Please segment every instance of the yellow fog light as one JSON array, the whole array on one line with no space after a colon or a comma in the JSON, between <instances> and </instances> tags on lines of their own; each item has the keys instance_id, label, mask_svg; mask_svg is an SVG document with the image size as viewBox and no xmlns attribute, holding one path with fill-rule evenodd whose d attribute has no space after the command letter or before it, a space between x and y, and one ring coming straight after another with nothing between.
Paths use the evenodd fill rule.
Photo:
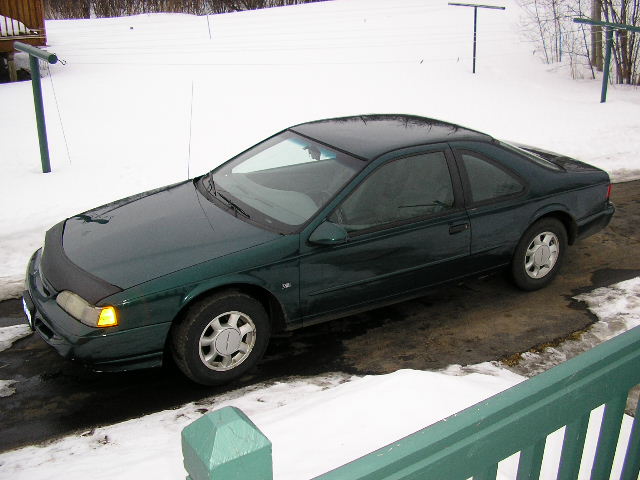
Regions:
<instances>
[{"instance_id":1,"label":"yellow fog light","mask_svg":"<svg viewBox=\"0 0 640 480\"><path fill-rule=\"evenodd\" d=\"M100 313L97 323L97 327L109 327L118 325L118 321L116 311L113 306L103 307Z\"/></svg>"}]
</instances>

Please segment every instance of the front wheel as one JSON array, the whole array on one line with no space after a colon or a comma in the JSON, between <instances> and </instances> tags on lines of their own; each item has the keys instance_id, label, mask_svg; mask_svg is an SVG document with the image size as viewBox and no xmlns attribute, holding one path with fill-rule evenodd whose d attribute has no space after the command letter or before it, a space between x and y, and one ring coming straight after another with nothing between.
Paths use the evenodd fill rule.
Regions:
<instances>
[{"instance_id":1,"label":"front wheel","mask_svg":"<svg viewBox=\"0 0 640 480\"><path fill-rule=\"evenodd\" d=\"M546 287L556 276L564 258L567 247L567 231L561 222L553 218L545 218L533 224L523 235L515 250L511 265L513 279L516 285L523 290L531 291Z\"/></svg>"},{"instance_id":2,"label":"front wheel","mask_svg":"<svg viewBox=\"0 0 640 480\"><path fill-rule=\"evenodd\" d=\"M228 382L240 376L257 364L267 347L270 334L270 327L268 317L261 303L252 297L240 292L230 291L211 296L199 301L190 307L182 321L174 326L171 333L171 346L174 359L181 371L192 380L203 385L216 385Z\"/></svg>"}]
</instances>

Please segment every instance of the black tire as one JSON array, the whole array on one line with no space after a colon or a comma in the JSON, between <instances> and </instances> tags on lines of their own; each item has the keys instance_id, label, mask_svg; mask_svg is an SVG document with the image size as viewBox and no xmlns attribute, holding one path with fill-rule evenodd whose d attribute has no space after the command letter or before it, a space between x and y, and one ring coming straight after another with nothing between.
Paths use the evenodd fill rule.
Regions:
<instances>
[{"instance_id":1,"label":"black tire","mask_svg":"<svg viewBox=\"0 0 640 480\"><path fill-rule=\"evenodd\" d=\"M527 291L532 291L540 289L551 283L557 274L564 260L567 247L567 233L564 226L559 220L552 218L544 218L531 225L523 235L516 248L512 259L511 270L513 280L518 287ZM553 252L556 248L557 254ZM557 255L554 261L553 256Z\"/></svg>"},{"instance_id":2,"label":"black tire","mask_svg":"<svg viewBox=\"0 0 640 480\"><path fill-rule=\"evenodd\" d=\"M204 385L217 385L226 383L239 377L256 365L263 355L269 342L270 326L268 316L260 302L248 295L238 291L226 291L206 297L190 306L181 321L172 327L170 340L172 354L178 368L189 378L195 382Z\"/></svg>"}]
</instances>

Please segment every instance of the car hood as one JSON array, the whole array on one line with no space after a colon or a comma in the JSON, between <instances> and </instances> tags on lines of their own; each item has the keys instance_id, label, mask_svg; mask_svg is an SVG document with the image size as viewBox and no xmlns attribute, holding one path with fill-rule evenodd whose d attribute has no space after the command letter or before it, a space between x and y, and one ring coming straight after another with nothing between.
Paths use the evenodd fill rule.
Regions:
<instances>
[{"instance_id":1,"label":"car hood","mask_svg":"<svg viewBox=\"0 0 640 480\"><path fill-rule=\"evenodd\" d=\"M264 243L279 236L237 219L233 214L218 207L200 195L191 180L177 184L133 196L80 214L66 220L62 239L64 252L70 261L90 274L122 289L128 288L163 275Z\"/></svg>"}]
</instances>

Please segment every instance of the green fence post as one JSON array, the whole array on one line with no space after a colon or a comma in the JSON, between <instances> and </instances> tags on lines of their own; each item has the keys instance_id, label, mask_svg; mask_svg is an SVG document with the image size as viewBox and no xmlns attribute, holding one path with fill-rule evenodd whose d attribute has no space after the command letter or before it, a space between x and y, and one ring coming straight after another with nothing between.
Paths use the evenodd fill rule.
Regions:
<instances>
[{"instance_id":1,"label":"green fence post","mask_svg":"<svg viewBox=\"0 0 640 480\"><path fill-rule=\"evenodd\" d=\"M24 43L15 41L14 44L15 49L29 54L35 110L41 158L42 170L44 174L51 172L48 146L42 92L39 63L39 59L45 60L51 64L55 64L58 60L56 55L45 51Z\"/></svg>"},{"instance_id":2,"label":"green fence post","mask_svg":"<svg viewBox=\"0 0 640 480\"><path fill-rule=\"evenodd\" d=\"M242 411L234 407L225 407L208 414L195 421L182 430L182 450L185 468L188 474L187 480L273 480L272 459L272 445L268 438L260 431Z\"/></svg>"}]
</instances>

